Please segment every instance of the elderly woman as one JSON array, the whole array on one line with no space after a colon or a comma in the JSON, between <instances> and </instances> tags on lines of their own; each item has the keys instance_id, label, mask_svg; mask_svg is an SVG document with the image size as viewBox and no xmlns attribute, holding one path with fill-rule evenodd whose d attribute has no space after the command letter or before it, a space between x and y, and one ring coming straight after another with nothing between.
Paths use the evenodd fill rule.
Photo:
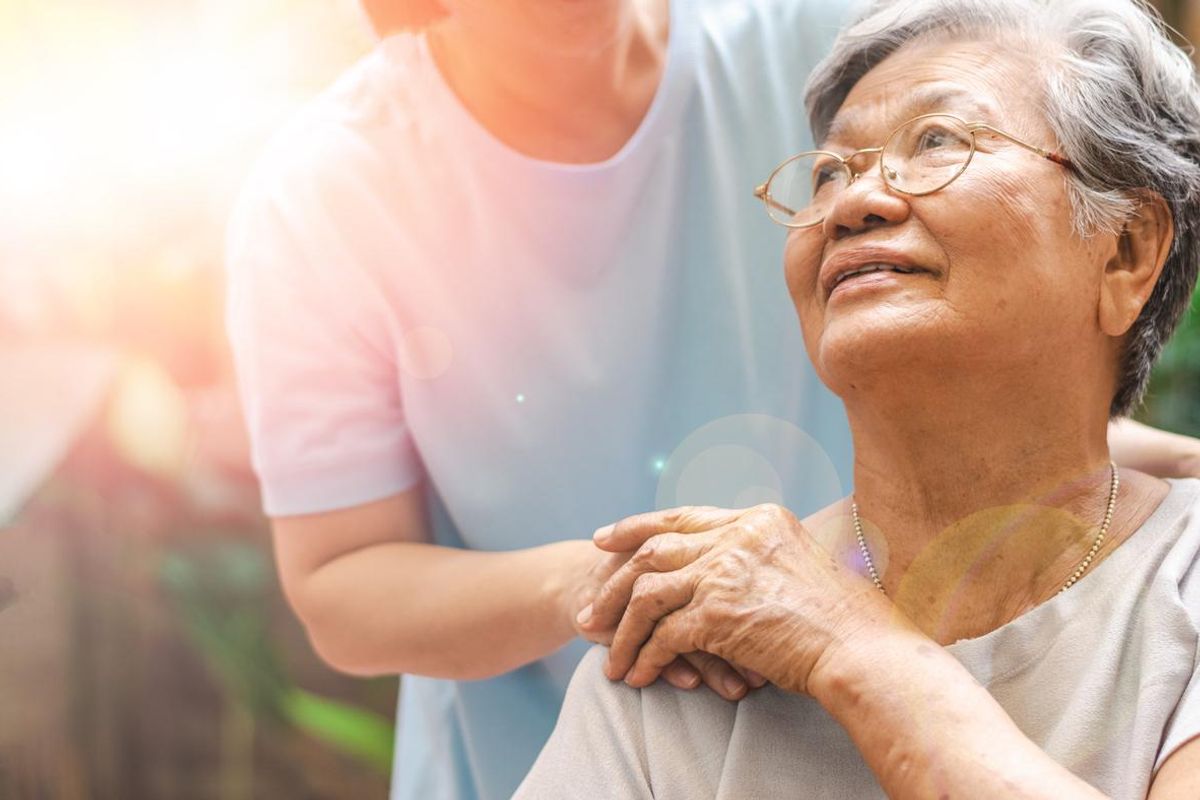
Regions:
<instances>
[{"instance_id":1,"label":"elderly woman","mask_svg":"<svg viewBox=\"0 0 1200 800\"><path fill-rule=\"evenodd\" d=\"M810 81L806 102L822 149L788 159L758 191L773 218L787 226L786 276L809 352L823 379L845 401L856 448L854 496L802 522L775 506L733 512L701 507L646 514L597 531L597 543L615 552L642 545L582 614L583 626L612 647L592 650L577 672L553 736L518 797L811 798L917 797L1200 798L1200 568L1200 481L1164 482L1111 464L1105 438L1107 420L1135 407L1152 364L1187 305L1200 263L1200 98L1190 64L1142 4L1088 0L886 0L849 29ZM712 693L685 693L654 681L676 655L695 651L717 654L766 686L733 705Z\"/></svg>"}]
</instances>

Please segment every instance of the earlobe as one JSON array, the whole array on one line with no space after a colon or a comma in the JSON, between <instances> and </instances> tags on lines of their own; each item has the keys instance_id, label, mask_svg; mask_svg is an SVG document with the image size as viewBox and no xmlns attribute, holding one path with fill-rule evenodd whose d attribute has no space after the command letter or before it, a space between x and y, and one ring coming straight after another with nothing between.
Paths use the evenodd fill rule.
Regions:
<instances>
[{"instance_id":1,"label":"earlobe","mask_svg":"<svg viewBox=\"0 0 1200 800\"><path fill-rule=\"evenodd\" d=\"M1152 292L1171 248L1174 236L1173 217L1164 199L1156 193L1145 193L1137 210L1127 222L1117 239L1115 251L1107 263L1101 285L1099 308L1099 321L1101 329L1110 336L1117 337L1124 335L1137 318Z\"/></svg>"}]
</instances>

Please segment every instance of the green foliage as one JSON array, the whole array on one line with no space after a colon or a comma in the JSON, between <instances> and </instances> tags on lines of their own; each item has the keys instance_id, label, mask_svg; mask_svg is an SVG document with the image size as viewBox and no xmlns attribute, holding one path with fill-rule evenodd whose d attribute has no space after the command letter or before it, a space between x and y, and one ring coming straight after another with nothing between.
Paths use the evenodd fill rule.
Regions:
<instances>
[{"instance_id":1,"label":"green foliage","mask_svg":"<svg viewBox=\"0 0 1200 800\"><path fill-rule=\"evenodd\" d=\"M267 612L274 588L273 573L266 553L246 540L214 541L205 537L190 547L165 554L160 564L160 580L173 599L186 634L201 653L206 664L231 698L251 712L256 720L278 725L289 725L386 775L390 770L394 735L391 721L364 710L307 692L291 683L270 633Z\"/></svg>"},{"instance_id":2,"label":"green foliage","mask_svg":"<svg viewBox=\"0 0 1200 800\"><path fill-rule=\"evenodd\" d=\"M383 774L388 774L391 766L394 733L392 723L375 714L298 689L293 689L284 697L283 712L294 726L340 751L368 763Z\"/></svg>"},{"instance_id":3,"label":"green foliage","mask_svg":"<svg viewBox=\"0 0 1200 800\"><path fill-rule=\"evenodd\" d=\"M1144 410L1138 416L1149 424L1165 429L1200 437L1200 290L1193 298L1191 309L1164 353L1152 376Z\"/></svg>"},{"instance_id":4,"label":"green foliage","mask_svg":"<svg viewBox=\"0 0 1200 800\"><path fill-rule=\"evenodd\" d=\"M258 717L282 720L280 709L289 684L270 637L264 607L267 597L269 567L262 553L247 543L230 541L207 541L189 550L166 553L161 563L160 579L173 598L185 632L202 654L206 663L224 687Z\"/></svg>"}]
</instances>

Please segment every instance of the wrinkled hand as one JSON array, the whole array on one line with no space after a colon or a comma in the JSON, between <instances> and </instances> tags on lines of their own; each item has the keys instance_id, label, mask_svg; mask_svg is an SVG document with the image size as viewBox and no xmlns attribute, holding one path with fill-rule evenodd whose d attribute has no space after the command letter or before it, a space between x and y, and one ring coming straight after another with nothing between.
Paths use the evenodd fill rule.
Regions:
<instances>
[{"instance_id":1,"label":"wrinkled hand","mask_svg":"<svg viewBox=\"0 0 1200 800\"><path fill-rule=\"evenodd\" d=\"M597 595L583 630L606 630L615 625L606 672L611 679L622 679L635 688L650 685L679 655L703 651L762 676L789 692L805 692L814 666L832 651L871 626L892 625L892 606L869 581L838 564L785 508L764 504L747 510L684 508L630 517L597 537L597 545L611 551L637 550L611 577Z\"/></svg>"},{"instance_id":2,"label":"wrinkled hand","mask_svg":"<svg viewBox=\"0 0 1200 800\"><path fill-rule=\"evenodd\" d=\"M608 545L604 550L597 549L592 543L587 543L583 573L571 586L568 601L576 631L583 638L599 644L610 645L617 630L618 615L608 624L583 624L582 610L590 612L593 601L602 587L629 561L642 543L626 525L622 538L623 546ZM693 652L680 655L662 670L662 678L678 689L694 689L704 684L726 699L737 700L750 689L759 688L767 682L761 676L741 669L712 654L701 652ZM610 525L597 531L598 535L615 527Z\"/></svg>"}]
</instances>

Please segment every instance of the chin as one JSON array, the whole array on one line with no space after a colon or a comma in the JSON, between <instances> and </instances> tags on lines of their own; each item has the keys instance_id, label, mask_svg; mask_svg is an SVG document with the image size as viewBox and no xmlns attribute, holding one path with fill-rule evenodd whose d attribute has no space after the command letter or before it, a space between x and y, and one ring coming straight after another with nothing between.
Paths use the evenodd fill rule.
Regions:
<instances>
[{"instance_id":1,"label":"chin","mask_svg":"<svg viewBox=\"0 0 1200 800\"><path fill-rule=\"evenodd\" d=\"M848 393L881 383L886 384L896 379L945 368L952 359L952 353L947 352L947 332L934 325L922 324L908 316L898 319L889 314L871 313L850 315L830 321L815 336L808 347L810 357L822 382L836 394L844 398Z\"/></svg>"}]
</instances>

